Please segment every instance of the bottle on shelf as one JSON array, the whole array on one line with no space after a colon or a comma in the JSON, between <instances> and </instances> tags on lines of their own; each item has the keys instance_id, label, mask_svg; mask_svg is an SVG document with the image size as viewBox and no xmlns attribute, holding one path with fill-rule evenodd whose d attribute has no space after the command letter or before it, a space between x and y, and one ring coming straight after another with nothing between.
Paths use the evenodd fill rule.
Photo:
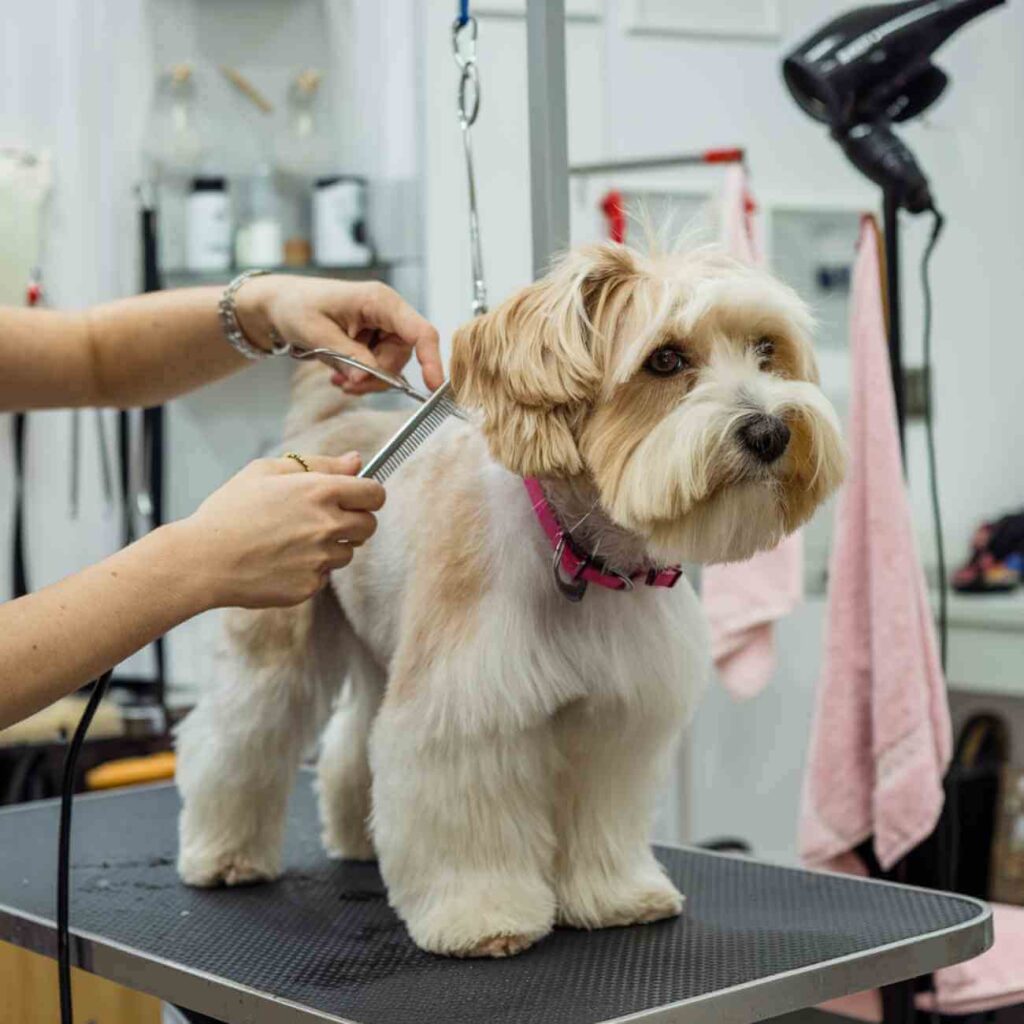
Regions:
<instances>
[{"instance_id":1,"label":"bottle on shelf","mask_svg":"<svg viewBox=\"0 0 1024 1024\"><path fill-rule=\"evenodd\" d=\"M186 268L192 271L201 272L227 270L231 264L231 220L229 199L226 182L222 176L194 177L186 203Z\"/></svg>"},{"instance_id":2,"label":"bottle on shelf","mask_svg":"<svg viewBox=\"0 0 1024 1024\"><path fill-rule=\"evenodd\" d=\"M313 251L316 262L322 266L366 266L373 262L373 251L366 238L366 180L355 176L335 175L318 178L315 184L313 202Z\"/></svg>"},{"instance_id":3,"label":"bottle on shelf","mask_svg":"<svg viewBox=\"0 0 1024 1024\"><path fill-rule=\"evenodd\" d=\"M239 222L235 238L235 262L238 267L272 267L280 265L283 260L283 236L281 220L281 206L274 174L270 168L264 167L256 175L238 180Z\"/></svg>"}]
</instances>

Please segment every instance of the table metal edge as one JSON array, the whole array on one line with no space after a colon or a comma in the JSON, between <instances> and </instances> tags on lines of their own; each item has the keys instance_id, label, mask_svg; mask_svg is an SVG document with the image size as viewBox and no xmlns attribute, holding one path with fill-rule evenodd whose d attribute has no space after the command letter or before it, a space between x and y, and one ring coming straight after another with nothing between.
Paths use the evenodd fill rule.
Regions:
<instances>
[{"instance_id":1,"label":"table metal edge","mask_svg":"<svg viewBox=\"0 0 1024 1024\"><path fill-rule=\"evenodd\" d=\"M691 998L605 1020L602 1024L623 1024L630 1022L669 1024L751 1024L847 995L915 978L935 970L971 959L989 949L993 942L992 910L988 905L977 899L957 894L951 897L974 904L979 909L976 917L944 929L904 939L865 951L846 955Z\"/></svg>"},{"instance_id":2,"label":"table metal edge","mask_svg":"<svg viewBox=\"0 0 1024 1024\"><path fill-rule=\"evenodd\" d=\"M296 1003L195 968L189 968L89 932L71 929L72 962L76 967L123 986L225 1021L245 1020L249 1024L359 1024L346 1018L320 1012ZM51 958L56 959L56 928L53 921L0 904L0 940Z\"/></svg>"}]
</instances>

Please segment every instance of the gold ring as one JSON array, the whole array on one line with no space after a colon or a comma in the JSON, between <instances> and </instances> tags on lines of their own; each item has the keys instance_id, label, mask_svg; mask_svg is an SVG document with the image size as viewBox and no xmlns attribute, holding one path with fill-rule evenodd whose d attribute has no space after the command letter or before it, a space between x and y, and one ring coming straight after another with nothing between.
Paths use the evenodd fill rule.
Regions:
<instances>
[{"instance_id":1,"label":"gold ring","mask_svg":"<svg viewBox=\"0 0 1024 1024\"><path fill-rule=\"evenodd\" d=\"M299 464L305 472L310 472L311 468L306 459L302 456L295 452L286 452L283 457L287 459L293 460Z\"/></svg>"}]
</instances>

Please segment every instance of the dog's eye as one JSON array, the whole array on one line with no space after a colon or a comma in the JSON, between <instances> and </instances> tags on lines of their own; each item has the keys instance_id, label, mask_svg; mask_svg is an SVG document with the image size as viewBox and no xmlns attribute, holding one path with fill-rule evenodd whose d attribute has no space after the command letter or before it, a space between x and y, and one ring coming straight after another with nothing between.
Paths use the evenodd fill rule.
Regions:
<instances>
[{"instance_id":1,"label":"dog's eye","mask_svg":"<svg viewBox=\"0 0 1024 1024\"><path fill-rule=\"evenodd\" d=\"M754 350L760 365L764 365L771 360L775 353L775 343L773 339L766 336L762 336L755 341Z\"/></svg>"},{"instance_id":2,"label":"dog's eye","mask_svg":"<svg viewBox=\"0 0 1024 1024\"><path fill-rule=\"evenodd\" d=\"M645 362L644 368L651 373L660 377L674 376L687 368L688 364L686 357L682 351L674 347L663 347L652 353Z\"/></svg>"}]
</instances>

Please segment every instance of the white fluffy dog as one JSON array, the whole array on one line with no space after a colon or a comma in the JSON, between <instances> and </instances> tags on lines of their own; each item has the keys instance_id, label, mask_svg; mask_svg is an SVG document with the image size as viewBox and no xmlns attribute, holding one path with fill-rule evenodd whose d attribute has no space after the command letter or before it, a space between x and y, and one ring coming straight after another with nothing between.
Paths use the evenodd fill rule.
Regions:
<instances>
[{"instance_id":1,"label":"white fluffy dog","mask_svg":"<svg viewBox=\"0 0 1024 1024\"><path fill-rule=\"evenodd\" d=\"M570 252L550 274L455 334L451 369L456 396L475 418L444 426L391 479L378 533L321 596L298 610L237 613L231 627L233 676L205 695L180 730L178 782L184 802L180 825L180 874L190 885L242 884L278 875L285 805L301 756L324 725L318 771L324 844L335 857L379 860L391 902L422 949L460 956L504 956L523 950L559 924L587 928L647 922L680 913L682 898L653 857L648 841L652 804L675 740L703 685L708 657L706 627L695 595L685 581L674 589L645 585L649 571L677 562L737 560L773 545L805 521L841 480L844 457L835 413L817 385L806 307L787 286L710 248L652 257L610 243ZM393 431L393 414L351 409L320 367L299 370L287 444L300 452L372 451ZM538 478L550 510L571 534L570 548L613 583L632 577L631 590L592 584L575 604L554 581L552 541L539 524L522 477Z\"/></svg>"}]
</instances>

